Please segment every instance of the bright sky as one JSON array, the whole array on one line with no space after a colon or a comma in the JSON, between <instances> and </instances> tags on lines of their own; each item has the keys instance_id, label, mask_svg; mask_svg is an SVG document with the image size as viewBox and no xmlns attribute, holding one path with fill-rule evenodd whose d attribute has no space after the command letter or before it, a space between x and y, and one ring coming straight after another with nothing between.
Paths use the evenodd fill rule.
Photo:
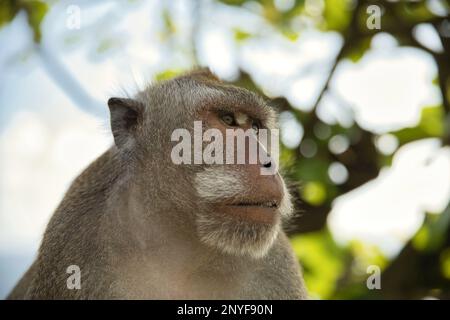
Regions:
<instances>
[{"instance_id":1,"label":"bright sky","mask_svg":"<svg viewBox=\"0 0 450 320\"><path fill-rule=\"evenodd\" d=\"M31 50L31 38L24 15L17 17L12 24L0 29L0 120L2 125L0 131L0 176L0 297L6 293L33 258L47 221L74 177L112 143L106 118L96 118L85 112L55 83L42 62ZM105 101L112 95L121 94L123 88L132 92L139 85L147 83L154 74L169 68L188 68L192 58L180 49L190 46L186 41L191 26L186 17L190 9L183 0L173 3L179 22L176 43L161 42L164 37L159 6L152 1L134 5L121 3L91 4L86 1L82 8L82 30L76 31L66 29L67 3L55 3L42 28L46 47L88 92L94 104L106 107ZM285 95L296 108L309 110L324 80L324 76L342 41L336 33L322 33L312 30L304 32L295 43L279 36L259 17L248 10L207 5L200 17L205 27L198 37L198 49L201 63L208 65L222 78L231 79L236 76L238 67L248 71L268 94ZM378 178L336 200L329 218L329 226L338 241L344 242L357 238L376 244L389 255L395 254L421 224L425 210L440 213L450 200L450 149L440 147L438 140L430 139L412 143L401 148L395 154L393 166L382 170ZM326 97L318 110L320 118L329 123L352 124L352 113L359 125L378 134L416 124L422 107L441 103L437 87L430 84L436 73L436 67L428 54L409 48L399 48L389 36L381 35L373 43L373 50L357 64L345 62L340 65L331 86L332 91L345 98L348 106L345 111ZM282 136L287 145L296 146L303 136L301 126L286 114L283 119L286 126ZM240 43L233 41L233 30L237 27L249 32L259 32L262 36ZM96 54L99 44L97 38L106 39L106 54ZM382 140L395 146L388 136Z\"/></svg>"}]
</instances>

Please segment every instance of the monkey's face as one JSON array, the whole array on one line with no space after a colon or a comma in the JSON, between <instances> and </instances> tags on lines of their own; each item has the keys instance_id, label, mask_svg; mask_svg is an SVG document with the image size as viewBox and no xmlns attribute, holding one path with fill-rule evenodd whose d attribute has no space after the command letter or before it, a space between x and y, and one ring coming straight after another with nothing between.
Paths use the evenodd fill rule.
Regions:
<instances>
[{"instance_id":1,"label":"monkey's face","mask_svg":"<svg viewBox=\"0 0 450 320\"><path fill-rule=\"evenodd\" d=\"M177 215L169 221L183 221L183 228L195 229L200 241L227 254L250 256L256 258L264 256L272 245L278 234L282 217L291 214L291 202L283 180L277 169L277 160L273 150L274 141L278 147L277 137L273 140L272 132L276 131L274 111L259 97L247 90L223 84L207 73L194 73L171 80L143 91L134 99L113 98L109 100L111 115L111 125L116 145L126 158L138 159L138 165L130 165L133 161L127 160L128 167L137 167L132 181L142 190L133 194L144 194L134 202L145 203L144 207L167 215ZM173 142L188 139L187 147L180 153L180 147ZM196 124L200 127L200 133L196 132Z\"/></svg>"},{"instance_id":2,"label":"monkey's face","mask_svg":"<svg viewBox=\"0 0 450 320\"><path fill-rule=\"evenodd\" d=\"M213 129L222 134L224 151L222 164L215 164L203 166L203 170L196 173L194 184L201 204L197 216L196 225L201 240L208 245L213 246L228 254L247 255L256 258L264 256L270 248L279 233L281 218L290 214L291 208L289 196L284 183L276 167L275 159L269 156L266 143L262 142L259 135L264 130L270 131L264 119L258 118L258 112L254 115L249 115L242 109L219 109L205 110L200 114L200 118L206 130ZM256 144L259 152L255 156L257 162L251 162L252 149ZM233 153L233 162L227 163L227 156L226 151ZM244 131L252 133L245 136L245 140L238 140ZM243 159L243 163L238 164L238 158ZM239 145L239 141L244 141L244 145Z\"/></svg>"}]
</instances>

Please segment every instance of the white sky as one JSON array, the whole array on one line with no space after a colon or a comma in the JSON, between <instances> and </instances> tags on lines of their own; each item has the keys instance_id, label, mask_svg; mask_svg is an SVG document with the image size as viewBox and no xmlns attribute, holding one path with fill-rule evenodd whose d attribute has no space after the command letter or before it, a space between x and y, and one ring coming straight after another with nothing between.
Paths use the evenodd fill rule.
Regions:
<instances>
[{"instance_id":1,"label":"white sky","mask_svg":"<svg viewBox=\"0 0 450 320\"><path fill-rule=\"evenodd\" d=\"M19 16L11 25L0 29L0 151L0 277L0 296L5 293L27 266L37 248L46 223L72 180L86 165L108 148L112 141L108 130L107 119L100 119L83 112L54 82L40 61L30 50L31 39L24 16ZM150 1L140 5L117 4L87 5L82 10L82 30L76 31L66 29L67 5L63 2L54 6L45 21L43 32L46 45L96 101L105 102L112 95L121 94L121 87L130 90L149 81L155 73L170 68L188 68L192 59L180 49L187 46L186 39L191 27L185 18L189 9L185 1L176 1L178 20L178 43L162 43L162 24L158 6ZM279 36L259 17L247 10L206 5L201 18L205 27L198 37L198 48L201 63L209 65L223 79L233 79L239 67L249 72L268 94L285 95L296 108L309 109L342 42L336 33L322 33L312 30L304 32L295 43ZM378 178L335 200L328 224L337 239L343 242L356 238L377 244L389 255L395 254L421 224L425 211L441 212L450 200L450 150L440 147L437 140L429 139L408 144L396 152L393 167L383 169ZM430 84L436 73L436 67L428 54L409 48L398 48L390 36L382 36L373 43L373 50L358 63L342 62L331 85L332 91L345 98L348 106L342 107L332 103L333 99L324 99L319 109L319 116L328 123L351 124L353 114L359 125L378 134L417 124L422 106L439 104L440 96L436 87ZM301 126L292 121L282 135L289 145L297 145L303 135ZM249 32L258 32L260 36L238 44L233 41L233 30L236 26ZM118 40L105 55L96 55L97 37ZM25 258L13 266L5 257L21 254ZM68 36L75 40L73 45L62 45ZM96 33L84 28L96 23ZM428 165L425 159L432 159Z\"/></svg>"}]
</instances>

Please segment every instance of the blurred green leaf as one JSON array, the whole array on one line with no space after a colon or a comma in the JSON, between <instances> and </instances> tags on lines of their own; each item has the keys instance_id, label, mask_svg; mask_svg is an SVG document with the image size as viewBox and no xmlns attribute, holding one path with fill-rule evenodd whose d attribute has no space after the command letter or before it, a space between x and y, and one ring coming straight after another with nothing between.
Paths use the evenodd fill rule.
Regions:
<instances>
[{"instance_id":1,"label":"blurred green leaf","mask_svg":"<svg viewBox=\"0 0 450 320\"><path fill-rule=\"evenodd\" d=\"M448 209L442 213L438 215L434 214L427 214L424 224L422 226L413 238L412 240L412 244L415 249L421 251L431 252L436 250L441 247L445 240L446 232L450 223L450 209Z\"/></svg>"},{"instance_id":2,"label":"blurred green leaf","mask_svg":"<svg viewBox=\"0 0 450 320\"><path fill-rule=\"evenodd\" d=\"M350 242L350 249L352 253L355 258L355 265L354 263L355 272L359 275L367 276L367 267L374 265L378 266L382 270L386 267L388 263L388 259L384 256L380 249L376 246L362 242L363 241L354 240Z\"/></svg>"},{"instance_id":3,"label":"blurred green leaf","mask_svg":"<svg viewBox=\"0 0 450 320\"><path fill-rule=\"evenodd\" d=\"M442 106L434 106L432 107L426 107L422 109L421 118L418 126L411 128L406 128L392 133L399 139L401 145L415 140L427 138L432 137L441 137L444 133L444 117L445 115Z\"/></svg>"},{"instance_id":4,"label":"blurred green leaf","mask_svg":"<svg viewBox=\"0 0 450 320\"><path fill-rule=\"evenodd\" d=\"M299 34L293 31L289 28L283 28L281 31L282 35L286 38L291 41L295 41L299 38Z\"/></svg>"},{"instance_id":5,"label":"blurred green leaf","mask_svg":"<svg viewBox=\"0 0 450 320\"><path fill-rule=\"evenodd\" d=\"M154 77L156 81L162 81L171 79L183 73L184 70L178 69L169 69L155 75Z\"/></svg>"},{"instance_id":6,"label":"blurred green leaf","mask_svg":"<svg viewBox=\"0 0 450 320\"><path fill-rule=\"evenodd\" d=\"M3 0L1 1L0 2L0 26L4 25L4 24L9 22L14 18L17 13L19 9L18 7L13 0Z\"/></svg>"},{"instance_id":7,"label":"blurred green leaf","mask_svg":"<svg viewBox=\"0 0 450 320\"><path fill-rule=\"evenodd\" d=\"M421 120L419 126L424 132L430 136L434 136L439 137L444 133L444 112L443 108L439 106L440 107L428 107L422 109Z\"/></svg>"},{"instance_id":8,"label":"blurred green leaf","mask_svg":"<svg viewBox=\"0 0 450 320\"><path fill-rule=\"evenodd\" d=\"M351 46L347 53L346 57L347 57L354 63L358 62L370 48L371 42L371 37L366 37L354 45Z\"/></svg>"},{"instance_id":9,"label":"blurred green leaf","mask_svg":"<svg viewBox=\"0 0 450 320\"><path fill-rule=\"evenodd\" d=\"M105 38L100 41L96 49L97 53L104 53L115 46L115 40L111 38Z\"/></svg>"},{"instance_id":10,"label":"blurred green leaf","mask_svg":"<svg viewBox=\"0 0 450 320\"><path fill-rule=\"evenodd\" d=\"M445 248L440 255L441 270L442 274L446 279L450 280L450 248Z\"/></svg>"},{"instance_id":11,"label":"blurred green leaf","mask_svg":"<svg viewBox=\"0 0 450 320\"><path fill-rule=\"evenodd\" d=\"M42 36L40 27L43 20L48 10L47 4L41 1L35 0L28 0L24 1L20 1L20 2L27 13L28 22L33 31L34 39L35 42L40 42Z\"/></svg>"},{"instance_id":12,"label":"blurred green leaf","mask_svg":"<svg viewBox=\"0 0 450 320\"><path fill-rule=\"evenodd\" d=\"M404 1L406 2L401 2L399 6L397 6L397 15L401 17L406 21L413 23L417 23L424 22L428 21L434 17L434 15L428 8L426 1Z\"/></svg>"},{"instance_id":13,"label":"blurred green leaf","mask_svg":"<svg viewBox=\"0 0 450 320\"><path fill-rule=\"evenodd\" d=\"M170 10L163 10L162 17L164 25L164 30L161 34L161 39L164 40L168 39L169 37L175 33L176 33L176 26L173 20L169 11Z\"/></svg>"},{"instance_id":14,"label":"blurred green leaf","mask_svg":"<svg viewBox=\"0 0 450 320\"><path fill-rule=\"evenodd\" d=\"M35 42L40 42L41 38L41 31L40 27L43 20L48 10L48 6L45 2L38 0L15 0L2 0L0 3L0 26L11 21L21 10L25 11L27 15L27 20L29 25L33 32L33 37Z\"/></svg>"},{"instance_id":15,"label":"blurred green leaf","mask_svg":"<svg viewBox=\"0 0 450 320\"><path fill-rule=\"evenodd\" d=\"M339 279L344 271L344 264L345 258L348 254L345 249L341 248L336 244L329 231L327 229L317 232L299 235L292 238L291 242L295 253L301 262L303 267L305 281L309 294L324 299L331 297L335 290Z\"/></svg>"},{"instance_id":16,"label":"blurred green leaf","mask_svg":"<svg viewBox=\"0 0 450 320\"><path fill-rule=\"evenodd\" d=\"M327 197L327 191L325 185L320 182L314 181L310 181L312 182L307 182L304 186L300 187L301 194L303 199L312 205L320 205L324 203Z\"/></svg>"},{"instance_id":17,"label":"blurred green leaf","mask_svg":"<svg viewBox=\"0 0 450 320\"><path fill-rule=\"evenodd\" d=\"M341 32L345 30L350 22L351 16L351 12L350 8L351 0L326 0L325 3L324 14L327 30L333 30Z\"/></svg>"},{"instance_id":18,"label":"blurred green leaf","mask_svg":"<svg viewBox=\"0 0 450 320\"><path fill-rule=\"evenodd\" d=\"M280 163L283 168L292 167L295 162L295 151L287 148L282 145L280 151L281 149L280 156Z\"/></svg>"},{"instance_id":19,"label":"blurred green leaf","mask_svg":"<svg viewBox=\"0 0 450 320\"><path fill-rule=\"evenodd\" d=\"M249 33L238 28L236 28L232 31L234 31L234 37L237 42L241 42L246 40L251 37L252 37L252 34Z\"/></svg>"},{"instance_id":20,"label":"blurred green leaf","mask_svg":"<svg viewBox=\"0 0 450 320\"><path fill-rule=\"evenodd\" d=\"M317 181L322 183L326 183L329 181L328 176L328 172L329 162L318 158L313 159L309 158L302 158L302 161L297 161L295 171L295 176L298 181Z\"/></svg>"},{"instance_id":21,"label":"blurred green leaf","mask_svg":"<svg viewBox=\"0 0 450 320\"><path fill-rule=\"evenodd\" d=\"M245 3L247 1L245 0L218 0L221 2L225 4L230 5L239 6Z\"/></svg>"}]
</instances>

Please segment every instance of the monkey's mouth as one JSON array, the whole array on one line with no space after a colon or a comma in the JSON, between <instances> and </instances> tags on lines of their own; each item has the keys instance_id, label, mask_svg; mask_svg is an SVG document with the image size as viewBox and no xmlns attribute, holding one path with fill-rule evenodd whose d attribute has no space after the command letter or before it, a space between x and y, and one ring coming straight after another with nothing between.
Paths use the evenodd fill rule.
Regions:
<instances>
[{"instance_id":1,"label":"monkey's mouth","mask_svg":"<svg viewBox=\"0 0 450 320\"><path fill-rule=\"evenodd\" d=\"M277 201L273 200L271 201L256 202L254 201L243 201L232 204L231 205L231 206L242 207L258 207L267 208L276 209L279 207L279 203Z\"/></svg>"},{"instance_id":2,"label":"monkey's mouth","mask_svg":"<svg viewBox=\"0 0 450 320\"><path fill-rule=\"evenodd\" d=\"M260 201L248 200L240 200L237 201L220 205L220 212L223 214L227 214L236 218L242 221L248 221L254 223L274 224L279 218L279 214L278 209L280 205L279 201L273 200L264 200Z\"/></svg>"}]
</instances>

